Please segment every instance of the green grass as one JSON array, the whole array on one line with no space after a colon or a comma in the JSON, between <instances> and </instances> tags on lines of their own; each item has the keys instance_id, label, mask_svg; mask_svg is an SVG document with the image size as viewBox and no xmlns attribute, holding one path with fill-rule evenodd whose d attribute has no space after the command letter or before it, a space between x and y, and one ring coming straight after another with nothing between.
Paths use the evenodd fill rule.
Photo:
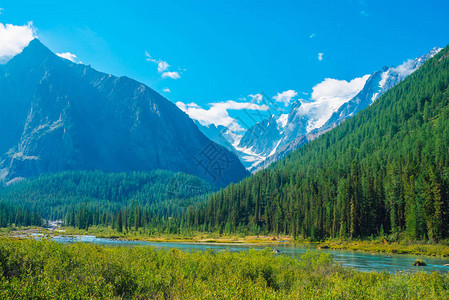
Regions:
<instances>
[{"instance_id":1,"label":"green grass","mask_svg":"<svg viewBox=\"0 0 449 300\"><path fill-rule=\"evenodd\" d=\"M106 247L81 243L65 245L45 240L41 241L0 238L0 299L47 299L51 298L72 299L235 299L444 299L449 297L449 276L437 273L395 274L371 272L361 272L340 266L332 261L329 255L309 251L298 259L274 255L269 248L261 252L253 250L235 253L225 252L183 252L175 249L163 250L147 247Z\"/></svg>"},{"instance_id":2,"label":"green grass","mask_svg":"<svg viewBox=\"0 0 449 300\"><path fill-rule=\"evenodd\" d=\"M379 238L372 240L330 240L323 242L318 245L319 248L326 248L338 250L360 250L372 253L380 252L381 253L408 254L432 256L449 257L449 247L446 241L443 241L437 244L428 243L424 241L420 242L412 241L388 242Z\"/></svg>"}]
</instances>

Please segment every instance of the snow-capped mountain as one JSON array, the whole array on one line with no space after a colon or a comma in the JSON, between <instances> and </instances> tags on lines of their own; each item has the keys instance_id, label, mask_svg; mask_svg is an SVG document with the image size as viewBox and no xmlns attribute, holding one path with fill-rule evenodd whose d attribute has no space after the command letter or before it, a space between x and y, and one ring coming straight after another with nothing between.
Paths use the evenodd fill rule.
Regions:
<instances>
[{"instance_id":1,"label":"snow-capped mountain","mask_svg":"<svg viewBox=\"0 0 449 300\"><path fill-rule=\"evenodd\" d=\"M428 53L416 59L408 61L397 67L385 67L381 70L374 73L369 77L363 89L352 99L344 104L335 112L332 115L323 126L317 132L324 132L335 126L344 120L355 115L359 111L367 107L380 97L380 96L400 82L419 68L424 63L429 59L443 49L441 48L435 47Z\"/></svg>"},{"instance_id":2,"label":"snow-capped mountain","mask_svg":"<svg viewBox=\"0 0 449 300\"><path fill-rule=\"evenodd\" d=\"M304 106L316 106L316 103L305 103L298 99L293 105L289 114L286 129L276 150L265 158L258 166L254 166L250 171L254 171L265 167L308 142L336 126L346 119L351 117L371 104L387 91L403 80L415 71L429 59L443 49L435 47L428 53L418 58L408 61L397 67L385 67L381 70L369 75L362 77L365 81L363 88L356 93L353 97L344 99L337 104L329 102L326 110L314 110L309 108L304 109ZM317 111L322 113L317 115Z\"/></svg>"},{"instance_id":3,"label":"snow-capped mountain","mask_svg":"<svg viewBox=\"0 0 449 300\"><path fill-rule=\"evenodd\" d=\"M379 71L355 79L348 83L354 87L346 93L321 95L318 99L305 100L301 99L296 101L291 105L288 114L273 115L247 129L243 136L234 133L222 125L219 129L212 125L205 127L197 122L201 130L207 137L231 150L231 146L246 168L252 172L265 167L289 153L321 135L370 105L383 94L415 71L429 59L439 52L442 48L435 47L428 53L416 59L409 60L397 67L384 67ZM219 138L217 132L221 133Z\"/></svg>"}]
</instances>

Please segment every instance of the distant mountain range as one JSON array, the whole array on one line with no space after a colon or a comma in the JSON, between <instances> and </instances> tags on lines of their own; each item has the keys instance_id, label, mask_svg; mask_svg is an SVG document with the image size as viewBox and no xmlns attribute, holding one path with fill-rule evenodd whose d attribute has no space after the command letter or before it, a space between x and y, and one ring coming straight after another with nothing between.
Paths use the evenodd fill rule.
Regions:
<instances>
[{"instance_id":1,"label":"distant mountain range","mask_svg":"<svg viewBox=\"0 0 449 300\"><path fill-rule=\"evenodd\" d=\"M0 181L7 182L48 173L70 170L139 171L162 169L183 172L201 177L219 186L224 186L232 182L237 182L249 174L233 153L211 141L203 134L189 117L172 103L147 86L127 77L117 77L99 72L86 65L73 63L54 54L35 38L25 49L0 68Z\"/></svg>"},{"instance_id":2,"label":"distant mountain range","mask_svg":"<svg viewBox=\"0 0 449 300\"><path fill-rule=\"evenodd\" d=\"M328 106L324 114L313 108L315 103L298 100L292 104L288 114L274 115L267 119L257 123L248 129L240 139L230 138L225 135L221 137L221 133L229 131L226 127L211 129L214 125L206 126L196 123L202 132L206 134L209 138L233 151L240 159L247 169L253 172L263 168L283 157L287 154L321 135L370 105L383 94L415 71L429 59L439 52L442 48L435 47L428 53L418 58L408 61L397 67L385 67L381 70L373 73L367 78L363 87L356 95L351 95L345 99L338 105L332 107Z\"/></svg>"}]
</instances>

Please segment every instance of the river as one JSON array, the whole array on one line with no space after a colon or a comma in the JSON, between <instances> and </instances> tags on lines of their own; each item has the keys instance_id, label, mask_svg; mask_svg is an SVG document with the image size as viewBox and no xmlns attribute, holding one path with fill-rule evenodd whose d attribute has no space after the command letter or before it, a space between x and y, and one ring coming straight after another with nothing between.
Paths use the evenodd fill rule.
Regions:
<instances>
[{"instance_id":1,"label":"river","mask_svg":"<svg viewBox=\"0 0 449 300\"><path fill-rule=\"evenodd\" d=\"M449 263L449 258L443 258L413 255L397 255L391 254L389 258L384 254L372 254L360 251L331 250L327 249L320 249L319 251L330 254L333 259L344 266L355 268L362 271L376 271L380 272L384 271L391 272L409 272L424 271L429 272L438 271L442 273L449 273L449 268L443 265ZM233 244L211 243L160 242L128 241L102 238L98 238L94 236L56 236L51 239L61 243L68 243L81 242L97 244L107 246L150 246L160 248L176 248L185 251L202 251L209 249L217 251L226 250L233 252L251 249L263 249L267 247L279 249L279 254L293 257L297 257L311 249L316 249L316 247L308 245L282 243L266 245L254 244ZM428 265L424 267L413 267L412 264L417 258L421 259Z\"/></svg>"}]
</instances>

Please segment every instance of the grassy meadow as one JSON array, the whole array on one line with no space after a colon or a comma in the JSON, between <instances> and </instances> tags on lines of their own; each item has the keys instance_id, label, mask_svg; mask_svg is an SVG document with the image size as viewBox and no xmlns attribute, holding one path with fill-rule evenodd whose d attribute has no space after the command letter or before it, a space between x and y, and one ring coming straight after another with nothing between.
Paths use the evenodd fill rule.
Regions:
<instances>
[{"instance_id":1,"label":"grassy meadow","mask_svg":"<svg viewBox=\"0 0 449 300\"><path fill-rule=\"evenodd\" d=\"M39 241L23 239L0 238L0 298L5 299L162 299L404 299L445 299L449 297L449 275L437 273L392 274L388 273L362 272L343 267L334 262L328 255L316 252L308 252L297 259L276 255L269 249L258 251L253 250L236 253L226 252L183 252L175 249L169 250L162 250L149 247L106 247L81 243L65 245L46 240Z\"/></svg>"}]
</instances>

